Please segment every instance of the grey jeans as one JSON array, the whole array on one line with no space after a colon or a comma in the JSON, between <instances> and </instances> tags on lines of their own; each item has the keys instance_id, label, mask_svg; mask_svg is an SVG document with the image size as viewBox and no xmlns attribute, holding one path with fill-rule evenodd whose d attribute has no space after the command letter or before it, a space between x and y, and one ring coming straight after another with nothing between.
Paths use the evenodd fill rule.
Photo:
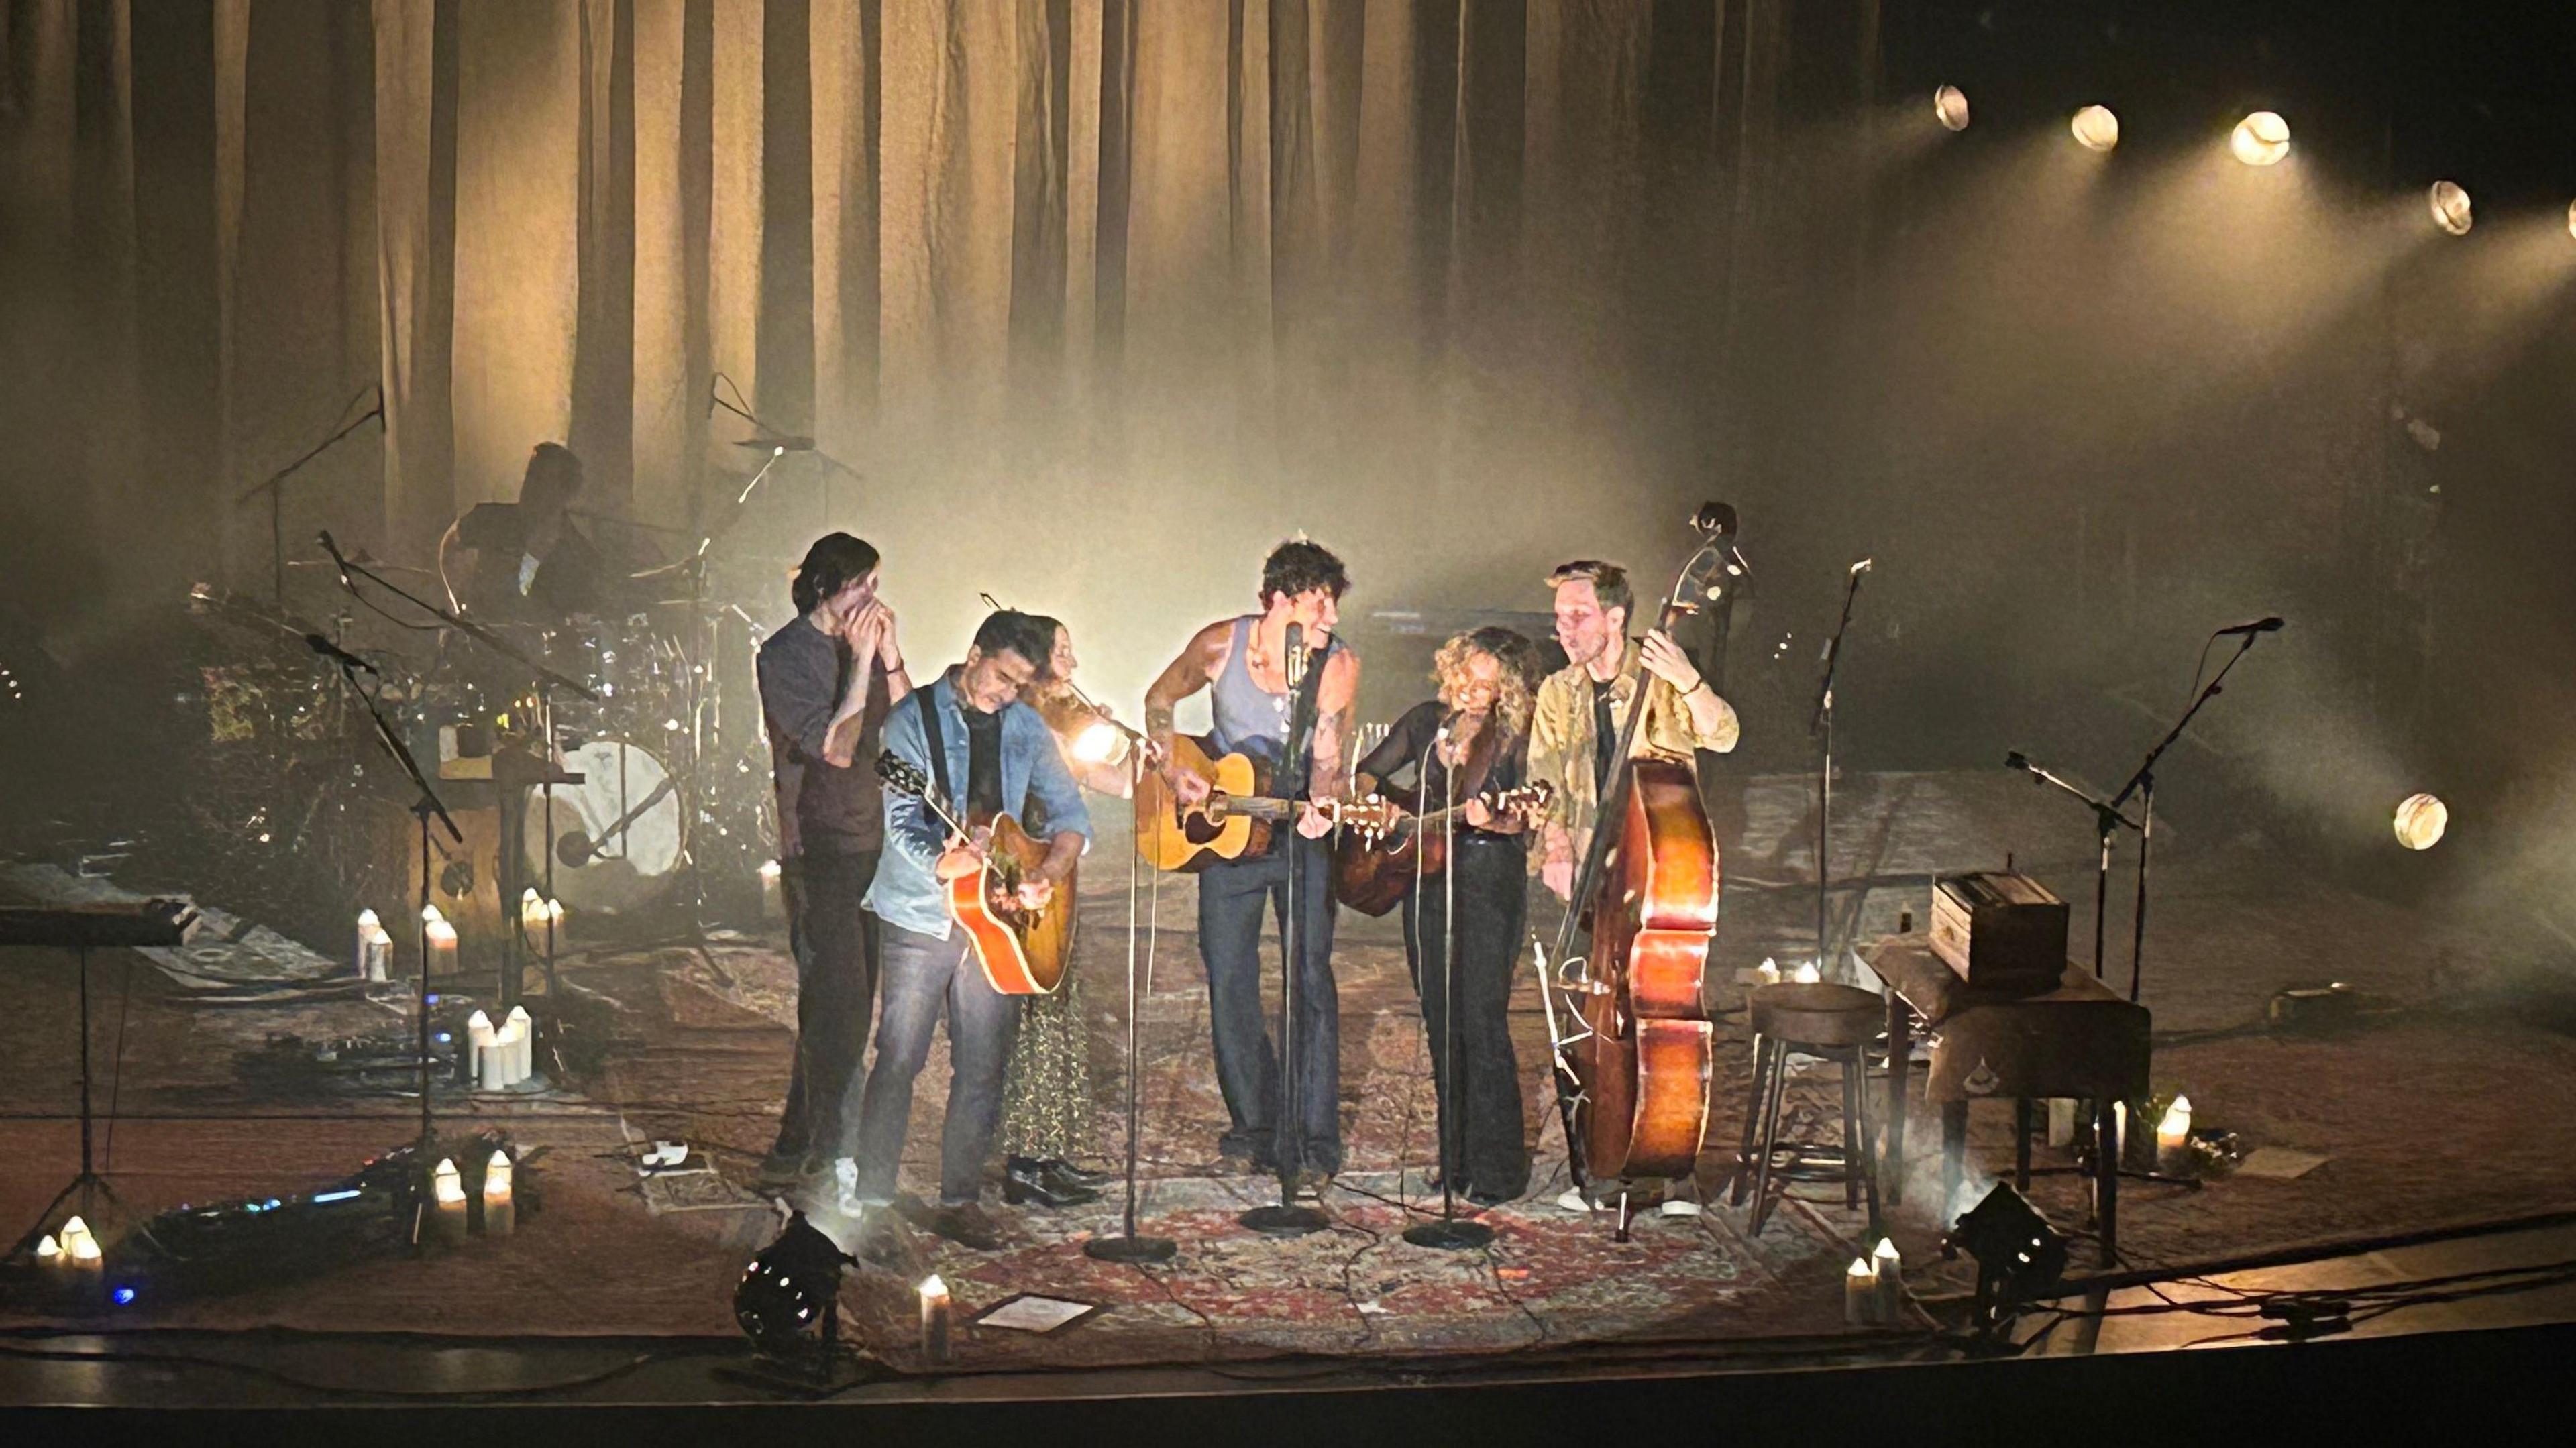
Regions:
<instances>
[{"instance_id":1,"label":"grey jeans","mask_svg":"<svg viewBox=\"0 0 2576 1448\"><path fill-rule=\"evenodd\" d=\"M880 1204L894 1200L917 1077L926 1062L933 1035L944 1012L949 1022L952 1073L942 1135L940 1198L943 1205L976 1201L997 1126L1005 1072L1020 1014L1019 1001L994 991L960 928L946 942L880 920L879 1001L875 1060L867 1076L859 1112L856 1196L865 1203Z\"/></svg>"}]
</instances>

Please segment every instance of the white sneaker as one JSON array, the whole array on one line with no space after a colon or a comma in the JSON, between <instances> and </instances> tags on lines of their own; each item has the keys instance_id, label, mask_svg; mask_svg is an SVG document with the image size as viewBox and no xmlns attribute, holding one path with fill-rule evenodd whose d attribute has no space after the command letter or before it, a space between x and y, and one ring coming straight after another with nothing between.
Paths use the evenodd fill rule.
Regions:
<instances>
[{"instance_id":1,"label":"white sneaker","mask_svg":"<svg viewBox=\"0 0 2576 1448\"><path fill-rule=\"evenodd\" d=\"M854 1159L847 1157L836 1158L833 1164L836 1210L855 1221L862 1215L862 1205L857 1196L857 1170Z\"/></svg>"}]
</instances>

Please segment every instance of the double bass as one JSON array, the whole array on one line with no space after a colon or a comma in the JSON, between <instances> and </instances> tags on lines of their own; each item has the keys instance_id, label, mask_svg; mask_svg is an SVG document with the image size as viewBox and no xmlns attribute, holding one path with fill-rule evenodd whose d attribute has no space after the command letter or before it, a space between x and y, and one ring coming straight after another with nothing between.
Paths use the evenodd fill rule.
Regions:
<instances>
[{"instance_id":1,"label":"double bass","mask_svg":"<svg viewBox=\"0 0 2576 1448\"><path fill-rule=\"evenodd\" d=\"M1556 943L1554 971L1541 956L1542 996L1548 1005L1562 1116L1576 1182L1683 1178L1693 1171L1709 1111L1714 1032L1701 997L1708 955L1718 921L1720 857L1691 762L1630 758L1654 680L1639 665L1636 689L1612 757L1618 759ZM1657 626L1668 631L1708 599L1723 599L1742 567L1732 562L1733 511L1710 503L1693 520L1700 543L1662 606ZM1567 998L1576 1028L1559 1033L1552 991ZM1589 921L1589 949L1575 953L1576 936Z\"/></svg>"}]
</instances>

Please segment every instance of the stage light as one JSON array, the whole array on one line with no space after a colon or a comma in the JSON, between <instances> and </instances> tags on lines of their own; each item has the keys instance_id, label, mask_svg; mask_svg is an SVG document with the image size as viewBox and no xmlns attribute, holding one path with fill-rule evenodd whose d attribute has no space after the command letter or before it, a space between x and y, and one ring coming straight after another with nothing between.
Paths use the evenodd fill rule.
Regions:
<instances>
[{"instance_id":1,"label":"stage light","mask_svg":"<svg viewBox=\"0 0 2576 1448\"><path fill-rule=\"evenodd\" d=\"M2230 139L2230 148L2236 159L2251 166L2271 166L2288 154L2290 143L2289 127L2281 116L2271 111L2258 111L2248 115L2235 127Z\"/></svg>"},{"instance_id":2,"label":"stage light","mask_svg":"<svg viewBox=\"0 0 2576 1448\"><path fill-rule=\"evenodd\" d=\"M1093 764L1115 763L1124 757L1127 740L1125 733L1106 719L1093 723L1077 737L1072 752L1078 761Z\"/></svg>"},{"instance_id":3,"label":"stage light","mask_svg":"<svg viewBox=\"0 0 2576 1448\"><path fill-rule=\"evenodd\" d=\"M112 1292L112 1301L119 1306L129 1305L135 1300L136 1292L132 1286L119 1286Z\"/></svg>"},{"instance_id":4,"label":"stage light","mask_svg":"<svg viewBox=\"0 0 2576 1448\"><path fill-rule=\"evenodd\" d=\"M2471 198L2464 188L2448 179L2435 182L2429 192L2429 205L2435 224L2451 236L2464 236L2472 229L2473 221Z\"/></svg>"},{"instance_id":5,"label":"stage light","mask_svg":"<svg viewBox=\"0 0 2576 1448\"><path fill-rule=\"evenodd\" d=\"M2446 831L2448 814L2446 805L2435 794L2417 793L2402 801L2395 811L2393 825L2397 840L2407 849L2419 851L2430 849L2441 840Z\"/></svg>"},{"instance_id":6,"label":"stage light","mask_svg":"<svg viewBox=\"0 0 2576 1448\"><path fill-rule=\"evenodd\" d=\"M2118 144L2119 125L2116 115L2105 106L2094 104L2079 109L2072 117L2071 131L2075 140L2088 149L2098 152L2108 152Z\"/></svg>"},{"instance_id":7,"label":"stage light","mask_svg":"<svg viewBox=\"0 0 2576 1448\"><path fill-rule=\"evenodd\" d=\"M1958 87L1944 84L1935 90L1933 98L1934 112L1940 124L1949 131L1960 132L1967 128L1971 119L1967 98Z\"/></svg>"},{"instance_id":8,"label":"stage light","mask_svg":"<svg viewBox=\"0 0 2576 1448\"><path fill-rule=\"evenodd\" d=\"M804 1346L810 1338L828 1352L837 1322L836 1302L842 1269L854 1261L799 1212L791 1217L781 1236L752 1260L737 1286L733 1303L737 1322L757 1347L769 1352L783 1352Z\"/></svg>"},{"instance_id":9,"label":"stage light","mask_svg":"<svg viewBox=\"0 0 2576 1448\"><path fill-rule=\"evenodd\" d=\"M2060 1281L2067 1263L2067 1243L2042 1214L2007 1183L1998 1183L1979 1204L1960 1216L1947 1235L1948 1244L1967 1253L1978 1265L1974 1312L1980 1332L2000 1326L2016 1303L2032 1300Z\"/></svg>"}]
</instances>

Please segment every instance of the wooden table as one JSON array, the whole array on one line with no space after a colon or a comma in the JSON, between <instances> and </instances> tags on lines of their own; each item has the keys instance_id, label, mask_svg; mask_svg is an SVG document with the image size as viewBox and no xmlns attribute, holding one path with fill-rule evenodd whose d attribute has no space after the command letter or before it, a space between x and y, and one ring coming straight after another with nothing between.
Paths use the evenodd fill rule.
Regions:
<instances>
[{"instance_id":1,"label":"wooden table","mask_svg":"<svg viewBox=\"0 0 2576 1448\"><path fill-rule=\"evenodd\" d=\"M1927 935L1883 937L1864 957L1887 986L1890 1066L1886 1162L1883 1173L1891 1201L1902 1200L1909 1072L1906 1067L1917 1019L1935 1038L1924 1099L1943 1108L1943 1205L1954 1197L1963 1166L1968 1102L1975 1097L2010 1098L2016 1110L2016 1185L2026 1189L2029 1176L2029 1102L2038 1098L2071 1097L2093 1101L2097 1142L2114 1139L2116 1103L2143 1097L2149 1088L2151 1020L2148 1010L2120 997L2084 968L2069 963L2054 989L2034 994L1970 988L1930 948ZM2117 1257L2117 1153L2097 1151L2093 1170L2096 1218L2105 1261Z\"/></svg>"}]
</instances>

